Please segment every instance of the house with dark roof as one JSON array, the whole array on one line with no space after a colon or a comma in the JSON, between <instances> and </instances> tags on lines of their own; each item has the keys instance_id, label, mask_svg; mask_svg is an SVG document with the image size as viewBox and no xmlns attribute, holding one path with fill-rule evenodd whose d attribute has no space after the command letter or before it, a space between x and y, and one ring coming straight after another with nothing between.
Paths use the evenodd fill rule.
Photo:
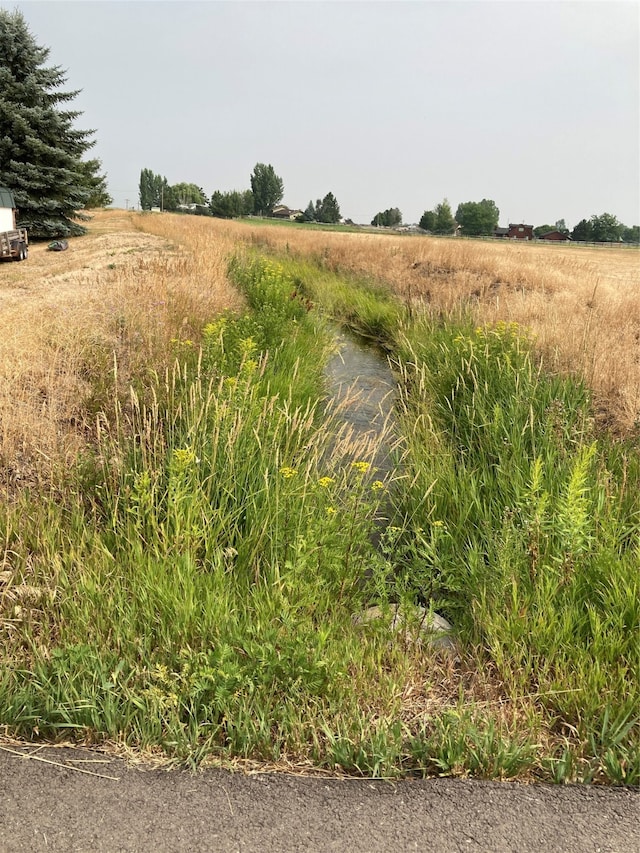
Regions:
<instances>
[{"instance_id":1,"label":"house with dark roof","mask_svg":"<svg viewBox=\"0 0 640 853\"><path fill-rule=\"evenodd\" d=\"M510 223L508 229L507 238L514 239L518 239L533 240L534 238L533 230L534 226L521 223L516 224Z\"/></svg>"},{"instance_id":2,"label":"house with dark roof","mask_svg":"<svg viewBox=\"0 0 640 853\"><path fill-rule=\"evenodd\" d=\"M571 239L568 233L555 229L538 236L542 240L553 241L570 241Z\"/></svg>"}]
</instances>

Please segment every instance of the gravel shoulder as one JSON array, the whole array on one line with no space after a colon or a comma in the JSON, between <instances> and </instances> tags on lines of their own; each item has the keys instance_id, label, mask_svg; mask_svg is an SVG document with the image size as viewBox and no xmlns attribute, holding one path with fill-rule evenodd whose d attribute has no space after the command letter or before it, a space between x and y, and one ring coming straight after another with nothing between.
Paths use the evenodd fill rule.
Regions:
<instances>
[{"instance_id":1,"label":"gravel shoulder","mask_svg":"<svg viewBox=\"0 0 640 853\"><path fill-rule=\"evenodd\" d=\"M450 779L383 781L295 776L281 773L234 773L213 769L191 772L136 764L86 749L24 747L8 744L0 749L0 852L29 851L366 851L415 850L428 848L440 851L608 851L636 853L640 848L640 794L638 790L569 786L526 785Z\"/></svg>"}]
</instances>

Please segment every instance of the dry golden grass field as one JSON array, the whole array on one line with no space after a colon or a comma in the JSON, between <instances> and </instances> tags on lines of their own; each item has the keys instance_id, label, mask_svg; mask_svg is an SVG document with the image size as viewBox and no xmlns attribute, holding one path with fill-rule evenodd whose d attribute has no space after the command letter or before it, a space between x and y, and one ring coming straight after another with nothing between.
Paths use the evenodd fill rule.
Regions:
<instances>
[{"instance_id":1,"label":"dry golden grass field","mask_svg":"<svg viewBox=\"0 0 640 853\"><path fill-rule=\"evenodd\" d=\"M253 237L276 249L312 255L333 269L347 270L383 281L408 303L419 304L436 314L448 313L463 305L481 323L503 321L519 323L530 330L549 370L579 373L594 391L602 418L617 431L628 431L640 417L640 252L634 248L584 247L567 245L394 236L387 234L349 234L262 227Z\"/></svg>"},{"instance_id":2,"label":"dry golden grass field","mask_svg":"<svg viewBox=\"0 0 640 853\"><path fill-rule=\"evenodd\" d=\"M534 336L548 370L580 373L593 390L600 419L619 434L627 432L640 422L640 252L633 249L597 248L330 232L164 214L152 215L107 210L94 215L86 237L71 239L68 252L49 253L44 245L32 245L28 262L0 265L0 464L4 486L43 485L91 439L96 416L113 395L114 379L124 389L132 377L143 377L146 370L162 371L173 358L175 339L198 339L202 326L220 311L239 305L241 299L226 279L226 261L240 242L313 258L329 268L373 278L385 284L410 305L440 314L464 306L481 323L502 320L523 324Z\"/></svg>"}]
</instances>

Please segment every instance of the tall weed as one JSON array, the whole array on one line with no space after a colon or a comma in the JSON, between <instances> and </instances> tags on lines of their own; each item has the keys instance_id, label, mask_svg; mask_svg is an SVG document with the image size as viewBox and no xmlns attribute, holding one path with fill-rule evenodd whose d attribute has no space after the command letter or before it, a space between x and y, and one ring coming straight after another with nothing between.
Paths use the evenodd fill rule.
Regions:
<instances>
[{"instance_id":1,"label":"tall weed","mask_svg":"<svg viewBox=\"0 0 640 853\"><path fill-rule=\"evenodd\" d=\"M632 498L623 484L614 482L609 463L609 444L595 435L586 389L574 380L550 377L535 367L525 332L512 324L472 329L468 324L444 323L435 327L427 322L408 328L399 355L406 390L402 414L407 438L406 483L398 507L404 520L401 555L413 554L413 569L402 577L415 577L415 595L429 597L448 614L469 642L485 647L513 694L534 693L547 711L586 740L588 731L601 729L605 719L622 715L626 742L638 736L637 627L640 622L639 556L640 506L637 490ZM605 760L591 737L592 761ZM627 465L637 470L637 449L630 451ZM635 763L626 761L632 780ZM615 464L619 464L618 451L610 453Z\"/></svg>"}]
</instances>

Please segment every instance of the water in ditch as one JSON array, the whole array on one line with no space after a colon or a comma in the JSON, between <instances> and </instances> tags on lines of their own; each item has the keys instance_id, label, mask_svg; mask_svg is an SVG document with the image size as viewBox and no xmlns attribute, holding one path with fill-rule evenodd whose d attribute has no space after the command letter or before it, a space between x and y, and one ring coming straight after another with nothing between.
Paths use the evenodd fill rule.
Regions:
<instances>
[{"instance_id":1,"label":"water in ditch","mask_svg":"<svg viewBox=\"0 0 640 853\"><path fill-rule=\"evenodd\" d=\"M335 328L336 352L330 359L325 369L327 389L336 421L340 428L338 440L353 448L353 456L370 461L380 479L392 472L393 466L392 450L393 446L393 412L397 391L397 384L385 356L375 347L364 343L348 332Z\"/></svg>"},{"instance_id":2,"label":"water in ditch","mask_svg":"<svg viewBox=\"0 0 640 853\"><path fill-rule=\"evenodd\" d=\"M334 449L341 443L340 451L348 457L370 461L375 470L375 477L393 479L395 434L393 416L398 387L386 358L378 349L361 341L347 332L335 329L337 351L329 361L325 370L328 391L338 428ZM404 642L428 640L431 645L456 654L456 643L451 634L452 626L446 619L426 606L419 606L417 610L420 620L417 632L407 631L404 612L399 604L392 604L390 614L390 630L404 630ZM391 503L390 499L382 506L371 539L373 547L379 548L382 536L389 522ZM383 611L378 605L373 605L357 616L357 621L365 622L383 617ZM386 494L389 498L392 487L391 481ZM370 576L365 568L364 577Z\"/></svg>"}]
</instances>

